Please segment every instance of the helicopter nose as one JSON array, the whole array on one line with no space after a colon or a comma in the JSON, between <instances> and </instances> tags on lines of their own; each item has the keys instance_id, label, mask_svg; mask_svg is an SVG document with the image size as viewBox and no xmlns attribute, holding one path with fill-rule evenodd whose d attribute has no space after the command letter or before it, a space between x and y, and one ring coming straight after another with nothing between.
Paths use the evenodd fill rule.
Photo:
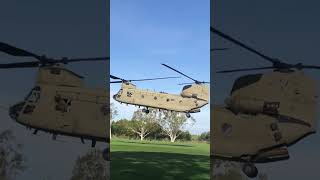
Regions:
<instances>
[{"instance_id":1,"label":"helicopter nose","mask_svg":"<svg viewBox=\"0 0 320 180\"><path fill-rule=\"evenodd\" d=\"M116 93L114 96L113 94L113 99L116 100L117 98L116 99L117 95Z\"/></svg>"},{"instance_id":2,"label":"helicopter nose","mask_svg":"<svg viewBox=\"0 0 320 180\"><path fill-rule=\"evenodd\" d=\"M22 109L25 103L26 102L21 102L19 103L18 103L14 105L9 108L9 115L13 120L17 120L17 119L19 115L19 113Z\"/></svg>"}]
</instances>

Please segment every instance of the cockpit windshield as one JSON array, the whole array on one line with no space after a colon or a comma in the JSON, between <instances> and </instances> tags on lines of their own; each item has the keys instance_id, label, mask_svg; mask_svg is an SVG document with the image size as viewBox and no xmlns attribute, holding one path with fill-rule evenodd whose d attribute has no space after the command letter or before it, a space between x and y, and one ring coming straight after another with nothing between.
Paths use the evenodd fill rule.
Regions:
<instances>
[{"instance_id":1,"label":"cockpit windshield","mask_svg":"<svg viewBox=\"0 0 320 180\"><path fill-rule=\"evenodd\" d=\"M231 94L235 91L239 89L243 88L252 84L260 80L262 76L262 74L250 74L252 75L248 75L242 76L235 81L231 91Z\"/></svg>"},{"instance_id":2,"label":"cockpit windshield","mask_svg":"<svg viewBox=\"0 0 320 180\"><path fill-rule=\"evenodd\" d=\"M26 95L25 101L27 101L31 103L36 103L40 98L40 87L37 87L33 88L27 96Z\"/></svg>"}]
</instances>

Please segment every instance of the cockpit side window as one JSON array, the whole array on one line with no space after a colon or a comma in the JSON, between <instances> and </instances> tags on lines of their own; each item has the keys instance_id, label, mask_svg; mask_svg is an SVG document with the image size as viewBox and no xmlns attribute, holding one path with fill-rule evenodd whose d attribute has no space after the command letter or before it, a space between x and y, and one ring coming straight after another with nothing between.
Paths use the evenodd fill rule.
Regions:
<instances>
[{"instance_id":1,"label":"cockpit side window","mask_svg":"<svg viewBox=\"0 0 320 180\"><path fill-rule=\"evenodd\" d=\"M36 103L40 98L40 96L41 92L40 87L36 87L34 88L33 88L26 98L26 102L27 101L30 103Z\"/></svg>"},{"instance_id":2,"label":"cockpit side window","mask_svg":"<svg viewBox=\"0 0 320 180\"><path fill-rule=\"evenodd\" d=\"M66 97L64 97L56 96L55 99L55 104L56 102L55 109L57 111L59 111L64 113L66 112L70 112L70 111L72 100Z\"/></svg>"},{"instance_id":3,"label":"cockpit side window","mask_svg":"<svg viewBox=\"0 0 320 180\"><path fill-rule=\"evenodd\" d=\"M187 85L183 87L183 90L185 90L191 87L193 85Z\"/></svg>"},{"instance_id":4,"label":"cockpit side window","mask_svg":"<svg viewBox=\"0 0 320 180\"><path fill-rule=\"evenodd\" d=\"M231 94L235 91L239 89L243 88L252 84L255 83L261 79L262 75L263 74L253 74L249 75L243 76L239 78L235 81L231 91Z\"/></svg>"}]
</instances>

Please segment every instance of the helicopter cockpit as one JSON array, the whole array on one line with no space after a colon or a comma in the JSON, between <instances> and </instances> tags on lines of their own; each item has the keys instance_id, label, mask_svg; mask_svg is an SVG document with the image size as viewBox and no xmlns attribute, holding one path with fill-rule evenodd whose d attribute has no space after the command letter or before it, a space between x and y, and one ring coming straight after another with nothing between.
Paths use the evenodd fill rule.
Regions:
<instances>
[{"instance_id":1,"label":"helicopter cockpit","mask_svg":"<svg viewBox=\"0 0 320 180\"><path fill-rule=\"evenodd\" d=\"M23 110L23 113L26 114L32 113L36 106L36 104L40 98L41 90L42 89L38 86L37 86L33 88L25 98L23 102L20 102L10 107L9 112L9 114L11 118L16 120L18 117L21 111Z\"/></svg>"}]
</instances>

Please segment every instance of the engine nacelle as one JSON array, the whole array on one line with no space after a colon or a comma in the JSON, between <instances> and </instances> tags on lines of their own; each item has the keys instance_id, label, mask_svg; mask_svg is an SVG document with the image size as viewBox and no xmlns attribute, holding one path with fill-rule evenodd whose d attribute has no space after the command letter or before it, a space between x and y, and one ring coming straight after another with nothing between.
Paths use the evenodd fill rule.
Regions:
<instances>
[{"instance_id":1,"label":"engine nacelle","mask_svg":"<svg viewBox=\"0 0 320 180\"><path fill-rule=\"evenodd\" d=\"M209 100L209 95L208 93L209 91L207 86L203 84L194 84L190 85L187 85L183 87L181 94L182 97L196 98L201 99L207 101Z\"/></svg>"},{"instance_id":2,"label":"engine nacelle","mask_svg":"<svg viewBox=\"0 0 320 180\"><path fill-rule=\"evenodd\" d=\"M233 112L238 113L240 112L250 114L258 114L260 113L272 115L278 114L278 109L280 105L280 103L278 102L267 102L262 100L249 98L239 98L236 97L232 98L227 98L225 101L226 104Z\"/></svg>"}]
</instances>

